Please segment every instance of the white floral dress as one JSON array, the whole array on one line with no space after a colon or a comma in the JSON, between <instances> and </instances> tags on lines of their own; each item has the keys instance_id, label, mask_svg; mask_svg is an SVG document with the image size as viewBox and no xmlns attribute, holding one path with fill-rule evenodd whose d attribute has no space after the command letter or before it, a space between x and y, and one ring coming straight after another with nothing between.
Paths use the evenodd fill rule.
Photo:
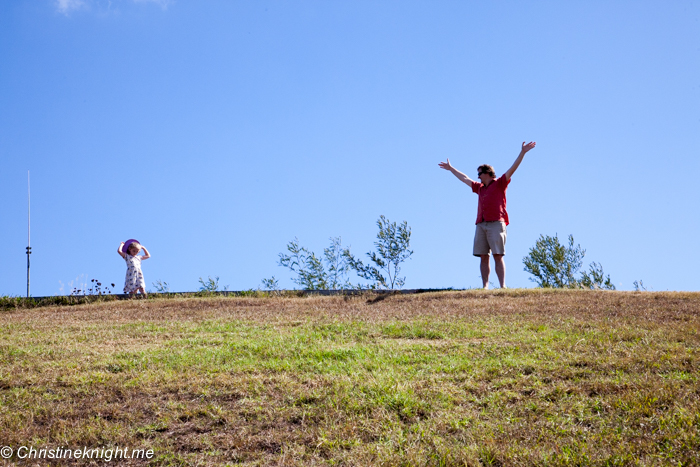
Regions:
<instances>
[{"instance_id":1,"label":"white floral dress","mask_svg":"<svg viewBox=\"0 0 700 467\"><path fill-rule=\"evenodd\" d=\"M145 283L141 268L141 256L133 256L129 254L125 254L125 260L127 265L127 269L124 288L123 291L125 294L136 293L141 287L145 292Z\"/></svg>"}]
</instances>

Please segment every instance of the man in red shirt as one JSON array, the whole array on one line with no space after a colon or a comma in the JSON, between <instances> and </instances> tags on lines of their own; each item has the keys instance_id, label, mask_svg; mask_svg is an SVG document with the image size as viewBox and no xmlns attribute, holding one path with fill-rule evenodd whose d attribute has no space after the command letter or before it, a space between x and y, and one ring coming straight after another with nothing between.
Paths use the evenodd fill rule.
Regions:
<instances>
[{"instance_id":1,"label":"man in red shirt","mask_svg":"<svg viewBox=\"0 0 700 467\"><path fill-rule=\"evenodd\" d=\"M523 142L521 151L514 163L501 177L497 178L493 167L485 164L478 167L478 176L481 182L476 182L450 165L449 159L445 162L440 162L439 167L450 171L460 180L471 187L472 191L479 195L473 254L481 258L481 265L480 265L483 287L488 289L490 270L489 255L493 251L496 273L501 287L505 289L505 263L503 257L505 255L506 227L509 223L506 207L506 190L513 174L519 166L527 152L535 147L535 142L527 143Z\"/></svg>"}]
</instances>

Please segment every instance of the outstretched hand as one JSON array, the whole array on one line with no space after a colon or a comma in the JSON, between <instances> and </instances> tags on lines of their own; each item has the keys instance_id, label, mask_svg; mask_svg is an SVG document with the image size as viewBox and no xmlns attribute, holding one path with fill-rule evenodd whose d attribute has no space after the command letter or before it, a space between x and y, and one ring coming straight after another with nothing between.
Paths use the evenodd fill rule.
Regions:
<instances>
[{"instance_id":1,"label":"outstretched hand","mask_svg":"<svg viewBox=\"0 0 700 467\"><path fill-rule=\"evenodd\" d=\"M440 168L447 170L451 170L452 168L451 164L450 163L449 158L447 158L447 162L441 162L438 164Z\"/></svg>"},{"instance_id":2,"label":"outstretched hand","mask_svg":"<svg viewBox=\"0 0 700 467\"><path fill-rule=\"evenodd\" d=\"M522 144L522 153L525 154L536 146L536 142L531 142L526 144L524 141Z\"/></svg>"}]
</instances>

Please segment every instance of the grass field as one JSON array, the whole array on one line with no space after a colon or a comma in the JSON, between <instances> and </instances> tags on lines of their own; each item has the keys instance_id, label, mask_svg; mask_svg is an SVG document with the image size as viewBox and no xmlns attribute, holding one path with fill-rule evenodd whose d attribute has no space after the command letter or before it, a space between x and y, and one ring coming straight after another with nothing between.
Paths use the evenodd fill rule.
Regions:
<instances>
[{"instance_id":1,"label":"grass field","mask_svg":"<svg viewBox=\"0 0 700 467\"><path fill-rule=\"evenodd\" d=\"M99 302L90 304L2 310L0 316L0 446L10 446L15 454L5 465L106 465L103 460L32 461L16 457L19 446L51 449L114 448L153 449L153 459L112 460L119 465L309 465L386 466L677 465L700 465L700 293L678 293L510 290L426 293L413 295L285 298L181 298Z\"/></svg>"}]
</instances>

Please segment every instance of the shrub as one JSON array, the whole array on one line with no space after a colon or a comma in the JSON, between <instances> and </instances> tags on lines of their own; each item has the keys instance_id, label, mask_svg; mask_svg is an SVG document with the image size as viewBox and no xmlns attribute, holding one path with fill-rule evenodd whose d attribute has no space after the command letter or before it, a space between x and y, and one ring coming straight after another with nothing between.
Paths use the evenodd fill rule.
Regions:
<instances>
[{"instance_id":1,"label":"shrub","mask_svg":"<svg viewBox=\"0 0 700 467\"><path fill-rule=\"evenodd\" d=\"M365 265L362 261L356 258L351 254L349 249L343 250L343 255L347 258L349 266L361 277L373 281L369 288L381 288L388 289L401 288L405 283L405 277L399 277L402 263L410 258L413 252L410 248L411 229L405 221L399 225L395 222L391 222L382 214L377 222L379 230L375 244L377 252L368 252L367 255L374 265L370 264Z\"/></svg>"},{"instance_id":2,"label":"shrub","mask_svg":"<svg viewBox=\"0 0 700 467\"><path fill-rule=\"evenodd\" d=\"M347 273L349 269L348 261L343 254L341 237L330 238L331 243L329 247L324 249L323 257L319 257L305 247L300 246L297 238L287 244L288 254L280 253L278 265L289 268L298 275L291 280L306 290L347 289L352 287L347 278ZM266 288L272 290L276 287L276 281L273 276L272 280L264 278L263 283Z\"/></svg>"},{"instance_id":3,"label":"shrub","mask_svg":"<svg viewBox=\"0 0 700 467\"><path fill-rule=\"evenodd\" d=\"M219 275L213 278L209 275L208 278L205 282L200 276L199 281L201 285L200 292L208 293L215 292L219 291ZM228 291L228 285L223 288L223 291Z\"/></svg>"},{"instance_id":4,"label":"shrub","mask_svg":"<svg viewBox=\"0 0 700 467\"><path fill-rule=\"evenodd\" d=\"M615 286L611 282L609 275L605 277L601 263L594 262L589 265L589 271L582 272L581 277L575 278L582 265L585 252L580 245L574 245L574 238L570 234L568 238L569 242L568 246L562 245L559 241L557 234L553 237L541 235L534 246L530 249L529 254L523 258L524 270L536 277L530 279L540 287L547 288L582 288L614 290Z\"/></svg>"},{"instance_id":5,"label":"shrub","mask_svg":"<svg viewBox=\"0 0 700 467\"><path fill-rule=\"evenodd\" d=\"M157 293L169 293L171 292L169 283L165 282L166 281L157 280L156 282L152 283L152 285L155 289ZM201 279L200 277L200 281L201 283Z\"/></svg>"}]
</instances>

